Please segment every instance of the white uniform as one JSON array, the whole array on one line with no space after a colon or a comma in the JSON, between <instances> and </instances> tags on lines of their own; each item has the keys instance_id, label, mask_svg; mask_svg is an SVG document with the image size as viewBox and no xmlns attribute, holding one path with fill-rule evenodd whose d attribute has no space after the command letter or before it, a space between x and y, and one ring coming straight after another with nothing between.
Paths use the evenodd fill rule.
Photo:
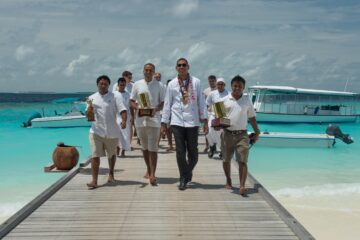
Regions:
<instances>
[{"instance_id":1,"label":"white uniform","mask_svg":"<svg viewBox=\"0 0 360 240\"><path fill-rule=\"evenodd\" d=\"M206 100L207 107L208 105L210 109L210 116L208 122L209 128L209 132L207 136L206 136L208 140L210 146L212 146L215 144L219 145L220 143L220 137L222 130L218 131L217 131L212 127L211 126L211 121L215 118L215 114L213 108L214 103L224 101L229 94L227 90L224 90L224 91L220 93L218 90L213 90L215 91L211 91Z\"/></svg>"},{"instance_id":2,"label":"white uniform","mask_svg":"<svg viewBox=\"0 0 360 240\"><path fill-rule=\"evenodd\" d=\"M126 91L122 92L116 92L114 93L116 98L119 98L125 107L127 112L127 117L126 128L124 129L120 129L119 139L119 143L118 146L123 150L127 151L131 151L131 147L130 128L130 102L129 104L130 98L130 94ZM116 123L120 126L122 120L120 115L117 115Z\"/></svg>"}]
</instances>

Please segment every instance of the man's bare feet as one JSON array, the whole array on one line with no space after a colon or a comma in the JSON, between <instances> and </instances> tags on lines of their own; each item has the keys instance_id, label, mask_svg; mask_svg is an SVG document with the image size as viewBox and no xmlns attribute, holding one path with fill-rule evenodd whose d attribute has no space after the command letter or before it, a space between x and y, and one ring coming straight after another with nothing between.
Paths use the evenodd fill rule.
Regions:
<instances>
[{"instance_id":1,"label":"man's bare feet","mask_svg":"<svg viewBox=\"0 0 360 240\"><path fill-rule=\"evenodd\" d=\"M150 176L149 181L152 186L157 186L157 181L156 177L151 177Z\"/></svg>"},{"instance_id":2,"label":"man's bare feet","mask_svg":"<svg viewBox=\"0 0 360 240\"><path fill-rule=\"evenodd\" d=\"M115 181L115 179L113 175L111 174L109 174L108 179L108 183L116 182Z\"/></svg>"},{"instance_id":3,"label":"man's bare feet","mask_svg":"<svg viewBox=\"0 0 360 240\"><path fill-rule=\"evenodd\" d=\"M226 188L224 189L232 189L233 188L231 182L229 183L227 182L224 187Z\"/></svg>"},{"instance_id":4,"label":"man's bare feet","mask_svg":"<svg viewBox=\"0 0 360 240\"><path fill-rule=\"evenodd\" d=\"M239 194L243 196L245 196L246 195L247 189L244 187L240 187Z\"/></svg>"},{"instance_id":5,"label":"man's bare feet","mask_svg":"<svg viewBox=\"0 0 360 240\"><path fill-rule=\"evenodd\" d=\"M91 182L86 184L89 189L94 189L98 187L97 183Z\"/></svg>"},{"instance_id":6,"label":"man's bare feet","mask_svg":"<svg viewBox=\"0 0 360 240\"><path fill-rule=\"evenodd\" d=\"M146 174L144 176L145 179L149 179L149 173L147 171Z\"/></svg>"}]
</instances>

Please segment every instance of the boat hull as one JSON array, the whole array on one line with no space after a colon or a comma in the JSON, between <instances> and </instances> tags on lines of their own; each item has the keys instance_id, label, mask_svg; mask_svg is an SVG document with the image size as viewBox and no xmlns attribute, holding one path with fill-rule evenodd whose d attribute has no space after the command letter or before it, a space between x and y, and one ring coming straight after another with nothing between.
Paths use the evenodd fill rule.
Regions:
<instances>
[{"instance_id":1,"label":"boat hull","mask_svg":"<svg viewBox=\"0 0 360 240\"><path fill-rule=\"evenodd\" d=\"M91 122L88 122L86 117L84 116L65 116L67 117L62 116L58 116L56 117L52 117L36 118L32 120L31 121L31 126L34 128L55 128L74 127L87 127L91 126Z\"/></svg>"},{"instance_id":2,"label":"boat hull","mask_svg":"<svg viewBox=\"0 0 360 240\"><path fill-rule=\"evenodd\" d=\"M326 123L351 122L355 122L358 116L358 115L317 115L295 114L287 114L269 113L265 113L257 112L256 115L256 120L259 122L285 123Z\"/></svg>"},{"instance_id":3,"label":"boat hull","mask_svg":"<svg viewBox=\"0 0 360 240\"><path fill-rule=\"evenodd\" d=\"M335 138L326 134L317 134L295 133L267 132L269 133L261 133L258 140L254 146L277 147L293 147L297 148L302 147L320 147L331 148L335 142Z\"/></svg>"}]
</instances>

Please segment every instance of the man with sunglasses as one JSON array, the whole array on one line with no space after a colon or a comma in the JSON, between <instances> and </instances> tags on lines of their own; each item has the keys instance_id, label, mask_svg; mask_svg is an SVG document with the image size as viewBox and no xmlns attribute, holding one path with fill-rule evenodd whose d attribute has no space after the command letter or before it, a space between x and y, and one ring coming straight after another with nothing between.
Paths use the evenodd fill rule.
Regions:
<instances>
[{"instance_id":1,"label":"man with sunglasses","mask_svg":"<svg viewBox=\"0 0 360 240\"><path fill-rule=\"evenodd\" d=\"M175 138L177 163L179 168L180 178L179 190L185 190L188 183L192 181L193 170L198 160L198 131L202 121L204 124L204 129L205 135L208 131L207 120L207 113L204 96L201 90L201 84L199 79L189 75L189 65L187 59L183 58L179 58L176 63L176 69L178 73L177 77L170 81L166 90L161 126L162 131L166 132L166 126L169 122Z\"/></svg>"},{"instance_id":2,"label":"man with sunglasses","mask_svg":"<svg viewBox=\"0 0 360 240\"><path fill-rule=\"evenodd\" d=\"M216 151L217 146L219 146L220 142L220 135L222 131L217 131L212 127L210 127L211 126L211 122L215 117L215 113L213 107L214 104L218 102L223 102L229 93L228 92L225 88L225 82L223 78L218 78L216 84L216 86L217 90L215 90L211 91L206 99L206 103L208 107L210 114L208 124L209 122L209 133L206 136L209 143L210 148L208 154L208 158L212 158ZM220 153L219 157L222 158L222 154Z\"/></svg>"}]
</instances>

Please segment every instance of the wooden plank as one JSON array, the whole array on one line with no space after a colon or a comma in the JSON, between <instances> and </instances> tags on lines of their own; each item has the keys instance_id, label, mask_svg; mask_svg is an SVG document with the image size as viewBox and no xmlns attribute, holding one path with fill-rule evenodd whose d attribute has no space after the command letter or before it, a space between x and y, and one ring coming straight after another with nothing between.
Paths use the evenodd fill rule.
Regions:
<instances>
[{"instance_id":1,"label":"wooden plank","mask_svg":"<svg viewBox=\"0 0 360 240\"><path fill-rule=\"evenodd\" d=\"M199 154L199 161L194 173L193 181L185 192L177 190L178 180L178 171L175 158L175 152L159 154L157 174L159 183L157 187L149 185L148 180L144 179L145 165L139 151L128 152L128 158L122 158L117 160L115 172L116 182L112 184L106 183L108 170L106 158L101 160L99 179L100 187L95 190L88 190L85 185L91 178L91 171L90 166L85 164L80 168L73 178L64 185L23 221L17 223L17 227L6 235L4 239L203 239L299 239L299 232L289 227L289 224L272 204L271 199L263 196L263 191L250 180L246 185L250 190L247 198L241 197L238 193L239 180L237 167L232 167L233 183L236 187L232 190L224 189L224 178L221 161L210 159L204 154ZM307 235L302 234L300 239L306 239Z\"/></svg>"}]
</instances>

